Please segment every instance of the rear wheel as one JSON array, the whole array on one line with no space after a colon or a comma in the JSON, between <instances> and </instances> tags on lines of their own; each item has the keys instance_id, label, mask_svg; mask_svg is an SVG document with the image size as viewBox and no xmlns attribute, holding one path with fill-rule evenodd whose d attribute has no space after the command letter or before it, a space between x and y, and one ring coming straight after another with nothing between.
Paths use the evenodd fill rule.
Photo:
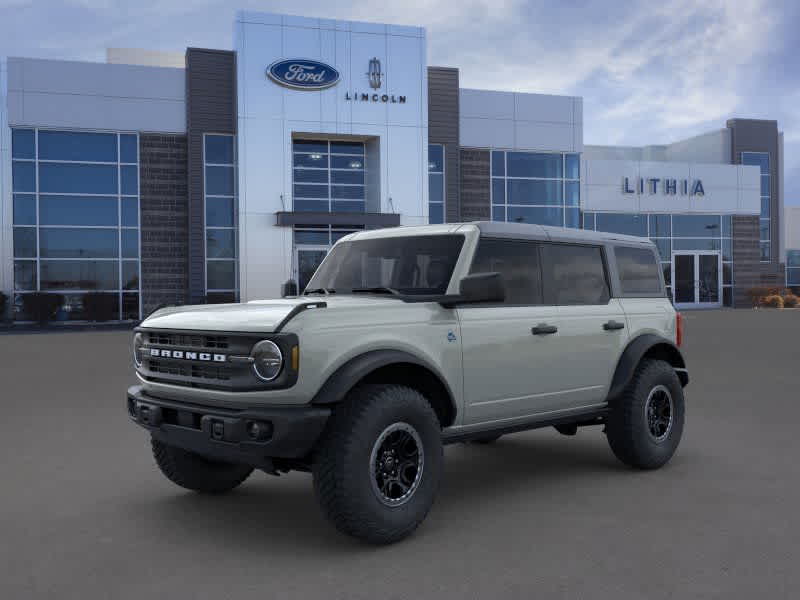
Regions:
<instances>
[{"instance_id":1,"label":"rear wheel","mask_svg":"<svg viewBox=\"0 0 800 600\"><path fill-rule=\"evenodd\" d=\"M383 544L398 541L413 532L426 516L434 501L441 477L443 454L439 420L427 400L416 390L401 385L364 385L354 389L342 403L336 406L314 455L313 470L315 491L324 514L340 531L369 542Z\"/></svg>"},{"instance_id":2,"label":"rear wheel","mask_svg":"<svg viewBox=\"0 0 800 600\"><path fill-rule=\"evenodd\" d=\"M156 462L160 470L170 481L184 488L203 493L221 493L229 491L244 482L254 469L248 466L213 461L202 456L173 446L167 445L151 437L152 450Z\"/></svg>"},{"instance_id":3,"label":"rear wheel","mask_svg":"<svg viewBox=\"0 0 800 600\"><path fill-rule=\"evenodd\" d=\"M607 438L612 450L619 460L633 467L644 469L659 468L668 462L678 447L683 431L685 412L683 389L673 367L664 361L656 360L643 360L639 365L630 383L621 395L612 401L606 427Z\"/></svg>"}]
</instances>

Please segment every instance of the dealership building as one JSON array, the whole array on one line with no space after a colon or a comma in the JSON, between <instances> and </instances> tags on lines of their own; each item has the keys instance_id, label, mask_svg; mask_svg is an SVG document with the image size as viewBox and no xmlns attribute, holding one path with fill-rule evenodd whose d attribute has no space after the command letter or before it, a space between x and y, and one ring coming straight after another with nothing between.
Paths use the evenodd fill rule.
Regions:
<instances>
[{"instance_id":1,"label":"dealership building","mask_svg":"<svg viewBox=\"0 0 800 600\"><path fill-rule=\"evenodd\" d=\"M668 290L678 307L750 306L746 290L758 286L782 287L800 261L800 252L787 250L783 213L783 138L776 121L731 118L722 128L671 144L639 147L591 146L583 143L583 98L460 88L458 68L428 66L425 28L240 12L235 19L233 51L190 48L181 54L109 49L105 64L7 57L0 65L0 290L9 295L15 319L25 320L24 295L41 290L64 295L58 320L83 320L86 293L113 293L121 320L138 319L162 304L244 301L280 295L283 283L293 278L302 288L335 240L354 230L417 224L485 220L527 222L648 236L658 245Z\"/></svg>"}]
</instances>

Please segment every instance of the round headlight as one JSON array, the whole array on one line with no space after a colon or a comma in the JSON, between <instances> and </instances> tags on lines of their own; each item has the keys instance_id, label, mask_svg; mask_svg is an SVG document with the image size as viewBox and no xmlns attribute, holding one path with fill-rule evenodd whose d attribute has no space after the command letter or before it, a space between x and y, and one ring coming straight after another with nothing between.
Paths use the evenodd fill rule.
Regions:
<instances>
[{"instance_id":1,"label":"round headlight","mask_svg":"<svg viewBox=\"0 0 800 600\"><path fill-rule=\"evenodd\" d=\"M253 348L251 355L254 359L253 368L256 375L261 379L265 381L273 381L279 374L283 364L283 357L280 348L272 341L265 340L256 344Z\"/></svg>"},{"instance_id":2,"label":"round headlight","mask_svg":"<svg viewBox=\"0 0 800 600\"><path fill-rule=\"evenodd\" d=\"M136 368L141 368L142 364L142 348L144 344L144 339L142 333L136 333L133 339L133 357Z\"/></svg>"}]
</instances>

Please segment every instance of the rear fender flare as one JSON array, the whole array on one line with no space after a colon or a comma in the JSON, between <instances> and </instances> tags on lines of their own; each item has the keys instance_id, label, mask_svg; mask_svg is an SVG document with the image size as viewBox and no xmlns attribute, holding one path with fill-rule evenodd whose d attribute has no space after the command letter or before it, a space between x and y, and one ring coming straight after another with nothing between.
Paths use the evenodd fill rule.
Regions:
<instances>
[{"instance_id":1,"label":"rear fender flare","mask_svg":"<svg viewBox=\"0 0 800 600\"><path fill-rule=\"evenodd\" d=\"M688 374L683 356L675 344L666 338L653 334L643 334L632 340L624 350L618 362L609 390L608 399L611 400L619 396L624 390L633 377L637 367L643 358L651 357L666 361L674 367L683 387L688 384Z\"/></svg>"}]
</instances>

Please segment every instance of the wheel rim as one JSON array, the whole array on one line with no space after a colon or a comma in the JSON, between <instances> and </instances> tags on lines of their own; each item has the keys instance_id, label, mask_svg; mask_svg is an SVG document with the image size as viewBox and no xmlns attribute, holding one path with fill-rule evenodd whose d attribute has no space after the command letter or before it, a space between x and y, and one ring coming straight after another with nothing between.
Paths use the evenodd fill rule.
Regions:
<instances>
[{"instance_id":1,"label":"wheel rim","mask_svg":"<svg viewBox=\"0 0 800 600\"><path fill-rule=\"evenodd\" d=\"M662 385L658 385L651 390L645 404L645 417L649 434L652 440L657 443L661 443L668 438L673 425L674 415L674 404L672 396L668 388Z\"/></svg>"},{"instance_id":2,"label":"wheel rim","mask_svg":"<svg viewBox=\"0 0 800 600\"><path fill-rule=\"evenodd\" d=\"M380 434L373 447L370 459L370 479L374 493L381 502L388 506L398 506L407 502L418 488L422 475L424 463L423 445L417 432L410 424L399 422L389 426Z\"/></svg>"}]
</instances>

